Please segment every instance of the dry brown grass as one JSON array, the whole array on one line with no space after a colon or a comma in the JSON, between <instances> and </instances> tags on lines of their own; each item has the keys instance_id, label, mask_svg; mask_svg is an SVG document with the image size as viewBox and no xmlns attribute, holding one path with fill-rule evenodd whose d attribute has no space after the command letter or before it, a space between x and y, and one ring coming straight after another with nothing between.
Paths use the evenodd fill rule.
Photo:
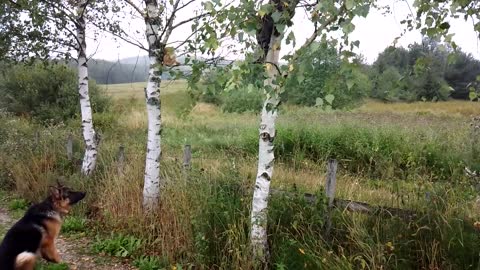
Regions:
<instances>
[{"instance_id":1,"label":"dry brown grass","mask_svg":"<svg viewBox=\"0 0 480 270\"><path fill-rule=\"evenodd\" d=\"M193 238L189 218L192 210L190 199L186 196L181 184L168 186L162 193L160 208L151 214L145 214L142 207L143 168L144 158L140 154L129 158L123 173L119 174L114 167L103 176L102 183L95 190L99 210L97 222L104 224L102 229L106 231L110 230L134 235L147 240L145 248L155 255L168 257L172 261L177 260L179 256L191 253ZM164 162L163 167L163 179L167 180L172 179L177 180L181 179L181 175L174 165L169 165Z\"/></svg>"},{"instance_id":2,"label":"dry brown grass","mask_svg":"<svg viewBox=\"0 0 480 270\"><path fill-rule=\"evenodd\" d=\"M365 112L381 113L388 112L402 114L406 113L425 114L439 115L458 116L464 116L468 117L480 115L480 104L477 102L453 100L444 102L424 102L402 103L387 103L370 100L358 109L358 111Z\"/></svg>"},{"instance_id":3,"label":"dry brown grass","mask_svg":"<svg viewBox=\"0 0 480 270\"><path fill-rule=\"evenodd\" d=\"M144 99L145 95L144 90L147 84L146 82L139 82L135 83L116 84L102 85L98 85L106 90L107 94L111 95L114 99L132 98L137 99ZM162 81L161 86L161 94L168 94L173 92L182 91L186 89L186 81L182 80L178 80L174 81Z\"/></svg>"}]
</instances>

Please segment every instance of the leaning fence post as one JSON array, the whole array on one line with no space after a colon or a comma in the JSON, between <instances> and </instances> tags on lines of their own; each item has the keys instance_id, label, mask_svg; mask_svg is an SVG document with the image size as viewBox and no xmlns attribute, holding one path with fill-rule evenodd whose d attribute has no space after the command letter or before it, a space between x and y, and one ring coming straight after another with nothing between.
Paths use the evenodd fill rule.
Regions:
<instances>
[{"instance_id":1,"label":"leaning fence post","mask_svg":"<svg viewBox=\"0 0 480 270\"><path fill-rule=\"evenodd\" d=\"M73 159L73 138L71 133L70 133L67 138L66 147L67 155L67 159L70 161L74 160Z\"/></svg>"},{"instance_id":2,"label":"leaning fence post","mask_svg":"<svg viewBox=\"0 0 480 270\"><path fill-rule=\"evenodd\" d=\"M35 135L33 149L34 150L36 150L40 143L40 133L41 132L37 131L36 130Z\"/></svg>"},{"instance_id":3,"label":"leaning fence post","mask_svg":"<svg viewBox=\"0 0 480 270\"><path fill-rule=\"evenodd\" d=\"M333 209L336 186L336 175L337 167L338 163L336 159L330 159L328 160L327 169L327 174L325 191L328 202L328 207L326 225L326 229L325 234L328 238L331 228L332 224L331 219L331 209Z\"/></svg>"},{"instance_id":4,"label":"leaning fence post","mask_svg":"<svg viewBox=\"0 0 480 270\"><path fill-rule=\"evenodd\" d=\"M125 153L125 148L122 144L121 146L119 146L118 156L117 163L117 170L119 175L123 174L124 169Z\"/></svg>"},{"instance_id":5,"label":"leaning fence post","mask_svg":"<svg viewBox=\"0 0 480 270\"><path fill-rule=\"evenodd\" d=\"M191 167L191 145L188 145L188 144L184 146L183 164L183 171L186 173Z\"/></svg>"}]
</instances>

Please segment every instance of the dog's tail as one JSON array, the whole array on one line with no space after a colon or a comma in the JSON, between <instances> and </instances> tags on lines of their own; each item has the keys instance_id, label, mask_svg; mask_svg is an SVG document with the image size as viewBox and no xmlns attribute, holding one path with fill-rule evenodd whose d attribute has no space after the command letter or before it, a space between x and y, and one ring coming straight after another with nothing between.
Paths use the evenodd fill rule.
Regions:
<instances>
[{"instance_id":1,"label":"dog's tail","mask_svg":"<svg viewBox=\"0 0 480 270\"><path fill-rule=\"evenodd\" d=\"M15 262L15 269L21 270L26 269L33 269L35 265L36 257L37 257L35 253L29 252L23 252L18 255L17 256Z\"/></svg>"}]
</instances>

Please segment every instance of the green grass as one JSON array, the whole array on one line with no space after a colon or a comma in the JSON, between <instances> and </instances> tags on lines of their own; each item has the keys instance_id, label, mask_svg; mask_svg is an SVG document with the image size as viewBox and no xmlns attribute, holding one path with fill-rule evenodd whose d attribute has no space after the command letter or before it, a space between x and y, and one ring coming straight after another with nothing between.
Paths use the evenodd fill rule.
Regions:
<instances>
[{"instance_id":1,"label":"green grass","mask_svg":"<svg viewBox=\"0 0 480 270\"><path fill-rule=\"evenodd\" d=\"M360 108L352 111L323 112L315 108L285 106L279 113L272 188L291 190L290 196L272 196L269 207L269 228L272 268L280 269L476 269L478 265L479 235L472 226L480 217L473 181L462 174L463 166L479 166L479 159L474 154L469 123L471 114L480 114L480 107L458 101L438 103L386 104L369 101ZM153 215L145 215L142 210L141 201L147 123L142 88L144 84L109 85L107 91L115 97L111 112L94 115L94 121L102 135L97 171L87 180L80 176L77 164L66 159L64 147L67 135L73 132L75 159L82 158L82 142L79 119L73 119L64 126L40 127L27 120L0 115L0 151L13 154L0 156L0 186L13 191L26 200L12 202L12 208L23 209L27 201L39 201L58 176L66 176L68 185L87 191L88 197L74 209L76 214L66 219L62 233L90 233L98 236L92 247L94 252L130 259L141 269L160 269L175 265L214 268L249 269L253 268L248 242L252 188L256 172L259 115L252 113L225 113L217 107L203 103L195 105L180 80L162 89L163 150L162 175L166 185L161 198L161 208ZM321 199L325 176L325 161L329 158L339 159L336 197L392 207L411 209L420 213L420 218L407 222L400 219L333 211L331 236L323 237L326 211L324 199L312 206L303 200L302 192L316 193ZM187 179L181 169L183 145L187 143L192 145L193 165ZM117 154L119 145L125 145L126 161L121 175L117 169ZM33 137L38 129L42 139L36 144Z\"/></svg>"},{"instance_id":2,"label":"green grass","mask_svg":"<svg viewBox=\"0 0 480 270\"><path fill-rule=\"evenodd\" d=\"M8 207L8 209L11 211L16 211L21 210L19 211L25 210L28 208L29 204L25 199L13 199L9 202Z\"/></svg>"},{"instance_id":3,"label":"green grass","mask_svg":"<svg viewBox=\"0 0 480 270\"><path fill-rule=\"evenodd\" d=\"M133 265L139 269L140 270L158 270L167 268L169 265L168 260L162 259L158 257L154 256L140 256L133 261Z\"/></svg>"},{"instance_id":4,"label":"green grass","mask_svg":"<svg viewBox=\"0 0 480 270\"><path fill-rule=\"evenodd\" d=\"M79 233L85 232L87 220L84 218L76 216L69 216L64 219L61 229L62 233L70 234Z\"/></svg>"},{"instance_id":5,"label":"green grass","mask_svg":"<svg viewBox=\"0 0 480 270\"><path fill-rule=\"evenodd\" d=\"M133 236L126 236L119 234L117 235L113 234L108 238L103 239L98 237L94 243L93 242L92 248L94 252L98 253L102 252L112 256L124 258L133 256L136 251L142 246L142 240L138 239Z\"/></svg>"}]
</instances>

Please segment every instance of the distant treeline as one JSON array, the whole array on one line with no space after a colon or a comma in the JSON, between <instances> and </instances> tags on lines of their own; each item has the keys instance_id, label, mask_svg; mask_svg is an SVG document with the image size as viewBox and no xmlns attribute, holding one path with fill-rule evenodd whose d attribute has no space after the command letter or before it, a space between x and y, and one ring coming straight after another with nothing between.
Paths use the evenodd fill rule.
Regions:
<instances>
[{"instance_id":1,"label":"distant treeline","mask_svg":"<svg viewBox=\"0 0 480 270\"><path fill-rule=\"evenodd\" d=\"M90 78L94 79L100 84L115 84L135 82L146 82L148 75L148 66L142 61L136 64L130 64L122 61L112 62L104 60L98 60L92 59L89 63L89 72Z\"/></svg>"},{"instance_id":2,"label":"distant treeline","mask_svg":"<svg viewBox=\"0 0 480 270\"><path fill-rule=\"evenodd\" d=\"M455 50L448 46L430 39L425 39L420 43L414 43L407 48L397 47L387 47L369 69L370 77L373 83L371 97L388 101L443 100L450 98L467 99L479 91L480 71L480 61L459 49Z\"/></svg>"},{"instance_id":3,"label":"distant treeline","mask_svg":"<svg viewBox=\"0 0 480 270\"><path fill-rule=\"evenodd\" d=\"M149 60L147 56L138 56L140 57L135 57L120 59L117 61L111 61L91 59L88 63L89 65L89 72L90 78L95 80L99 84L116 84L136 82L146 82L148 77L149 65ZM162 74L162 80L170 80L171 78L169 71ZM183 72L188 72L189 68L187 67L180 67L176 68L185 71ZM183 59L179 59L180 63Z\"/></svg>"}]
</instances>

